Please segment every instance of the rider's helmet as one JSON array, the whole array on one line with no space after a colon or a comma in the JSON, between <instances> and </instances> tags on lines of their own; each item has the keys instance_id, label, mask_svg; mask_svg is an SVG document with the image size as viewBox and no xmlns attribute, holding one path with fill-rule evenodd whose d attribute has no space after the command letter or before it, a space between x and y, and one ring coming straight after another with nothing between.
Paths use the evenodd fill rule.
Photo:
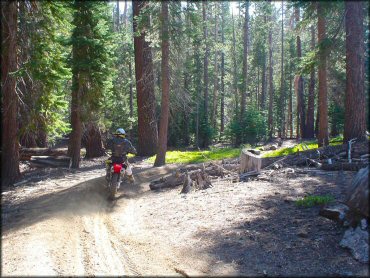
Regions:
<instances>
[{"instance_id":1,"label":"rider's helmet","mask_svg":"<svg viewBox=\"0 0 370 278\"><path fill-rule=\"evenodd\" d=\"M125 138L126 134L125 130L122 128L118 128L115 133L114 135L118 137Z\"/></svg>"}]
</instances>

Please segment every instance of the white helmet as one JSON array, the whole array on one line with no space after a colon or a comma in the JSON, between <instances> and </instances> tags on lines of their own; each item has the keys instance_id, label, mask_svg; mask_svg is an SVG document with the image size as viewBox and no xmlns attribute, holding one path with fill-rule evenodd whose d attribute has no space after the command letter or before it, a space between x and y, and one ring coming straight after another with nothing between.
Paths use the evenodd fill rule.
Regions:
<instances>
[{"instance_id":1,"label":"white helmet","mask_svg":"<svg viewBox=\"0 0 370 278\"><path fill-rule=\"evenodd\" d=\"M115 133L115 135L120 136L125 136L126 134L125 130L122 128L118 128Z\"/></svg>"}]
</instances>

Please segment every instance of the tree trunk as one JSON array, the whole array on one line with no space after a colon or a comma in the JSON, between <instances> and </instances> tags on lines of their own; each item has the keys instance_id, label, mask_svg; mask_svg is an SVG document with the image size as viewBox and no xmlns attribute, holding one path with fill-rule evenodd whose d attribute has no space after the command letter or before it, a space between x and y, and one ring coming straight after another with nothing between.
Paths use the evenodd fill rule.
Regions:
<instances>
[{"instance_id":1,"label":"tree trunk","mask_svg":"<svg viewBox=\"0 0 370 278\"><path fill-rule=\"evenodd\" d=\"M243 34L244 32L243 41L243 80L241 94L240 120L242 121L243 119L246 108L247 89L248 79L247 81L248 75L248 40L249 33L248 29L249 25L249 1L245 1L245 14L244 23Z\"/></svg>"},{"instance_id":2,"label":"tree trunk","mask_svg":"<svg viewBox=\"0 0 370 278\"><path fill-rule=\"evenodd\" d=\"M137 94L138 120L138 155L143 156L150 156L155 154L158 141L158 134L156 117L155 112L154 78L153 73L153 66L151 50L149 43L145 39L145 32L143 32L138 36L134 36L135 66L135 70ZM133 1L133 13L134 17L140 15L142 10L148 3L144 1ZM137 22L138 21L134 20L134 33L138 31ZM149 19L146 23L149 28Z\"/></svg>"},{"instance_id":3,"label":"tree trunk","mask_svg":"<svg viewBox=\"0 0 370 278\"><path fill-rule=\"evenodd\" d=\"M120 21L119 6L119 1L117 0L116 3L116 31L119 32L120 30Z\"/></svg>"},{"instance_id":4,"label":"tree trunk","mask_svg":"<svg viewBox=\"0 0 370 278\"><path fill-rule=\"evenodd\" d=\"M79 168L82 133L81 109L81 93L82 87L80 74L76 72L73 73L72 82L73 82L72 89L71 112L71 123L72 131L69 137L69 148L68 153L71 158L72 163L70 167L75 169ZM76 55L76 48L73 49L73 54Z\"/></svg>"},{"instance_id":5,"label":"tree trunk","mask_svg":"<svg viewBox=\"0 0 370 278\"><path fill-rule=\"evenodd\" d=\"M238 105L239 101L238 94L239 96L237 80L238 79L237 68L236 55L237 57L236 51L236 47L235 28L235 24L233 15L232 13L233 40L233 45L232 52L233 50L233 55L232 60L233 58L233 84L235 103L235 110L236 118L238 118L238 112L239 108Z\"/></svg>"},{"instance_id":6,"label":"tree trunk","mask_svg":"<svg viewBox=\"0 0 370 278\"><path fill-rule=\"evenodd\" d=\"M225 125L224 121L225 113L225 106L224 108L225 102L225 87L224 83L225 73L225 55L223 50L221 53L221 113L220 134L220 138L223 134ZM224 13L225 13L224 5L222 2L222 7L221 18L222 22L221 29L221 36L222 44L224 47L224 33L225 17Z\"/></svg>"},{"instance_id":7,"label":"tree trunk","mask_svg":"<svg viewBox=\"0 0 370 278\"><path fill-rule=\"evenodd\" d=\"M162 24L162 60L161 64L162 82L162 90L161 113L159 133L158 148L156 158L154 164L155 167L161 166L165 164L165 157L167 149L167 135L168 131L169 111L169 93L170 87L169 64L169 53L170 51L169 46L168 7L168 2L164 1L162 4L161 18Z\"/></svg>"},{"instance_id":8,"label":"tree trunk","mask_svg":"<svg viewBox=\"0 0 370 278\"><path fill-rule=\"evenodd\" d=\"M16 90L16 77L8 74L17 71L17 5L18 1L1 1L1 27L2 31L1 68L1 80L2 102L2 149L2 185L6 186L14 183L20 174L19 165L19 144L17 136L17 129L18 125L17 121L18 103L18 98Z\"/></svg>"},{"instance_id":9,"label":"tree trunk","mask_svg":"<svg viewBox=\"0 0 370 278\"><path fill-rule=\"evenodd\" d=\"M272 138L274 129L273 124L273 102L274 98L273 77L273 71L272 50L272 26L269 30L268 40L269 48L269 101L268 122L268 135L270 139ZM269 19L272 25L272 17L270 14ZM270 1L270 5L272 5L271 3Z\"/></svg>"},{"instance_id":10,"label":"tree trunk","mask_svg":"<svg viewBox=\"0 0 370 278\"><path fill-rule=\"evenodd\" d=\"M281 138L285 137L285 99L284 78L284 11L283 0L282 3L281 10L282 8L281 15L282 20L281 29L281 76L281 80L280 101L280 113L281 117L280 128L279 127L280 132L280 136Z\"/></svg>"},{"instance_id":11,"label":"tree trunk","mask_svg":"<svg viewBox=\"0 0 370 278\"><path fill-rule=\"evenodd\" d=\"M328 129L328 121L327 86L327 74L326 65L327 51L324 49L320 49L319 57L318 76L319 87L318 98L320 113L318 133L318 147L327 146L329 142ZM317 4L318 22L318 43L320 44L326 37L326 24L322 8L322 3L318 2Z\"/></svg>"},{"instance_id":12,"label":"tree trunk","mask_svg":"<svg viewBox=\"0 0 370 278\"><path fill-rule=\"evenodd\" d=\"M309 138L314 138L315 134L314 133L314 111L315 113L314 107L315 91L314 93L315 85L315 69L314 67L311 69L310 76L309 92L308 99L307 117L306 132L306 137ZM315 32L313 24L311 27L311 49L313 50L315 47Z\"/></svg>"},{"instance_id":13,"label":"tree trunk","mask_svg":"<svg viewBox=\"0 0 370 278\"><path fill-rule=\"evenodd\" d=\"M304 92L303 79L301 75L299 75L298 78L297 83L298 81L297 88L297 114L298 120L297 124L299 127L299 129L300 137L297 131L297 137L306 138L305 131L305 113ZM298 34L296 39L297 43L297 55L300 62L302 56L301 43L301 39L299 35ZM297 25L300 19L300 12L299 7L295 8L295 16ZM298 131L298 126L297 129Z\"/></svg>"},{"instance_id":14,"label":"tree trunk","mask_svg":"<svg viewBox=\"0 0 370 278\"><path fill-rule=\"evenodd\" d=\"M90 122L86 125L85 129L84 138L85 136L85 141L86 153L85 158L92 158L99 157L104 155L103 143L102 142L101 132L99 128L96 123Z\"/></svg>"},{"instance_id":15,"label":"tree trunk","mask_svg":"<svg viewBox=\"0 0 370 278\"><path fill-rule=\"evenodd\" d=\"M126 28L127 26L127 0L125 0L124 10L123 17L123 21L125 25Z\"/></svg>"},{"instance_id":16,"label":"tree trunk","mask_svg":"<svg viewBox=\"0 0 370 278\"><path fill-rule=\"evenodd\" d=\"M292 86L293 88L292 75L292 60L290 63L290 72L289 76L290 86L289 98L288 115L288 122L290 133L289 137L290 137L291 140L293 137L293 100L293 93Z\"/></svg>"},{"instance_id":17,"label":"tree trunk","mask_svg":"<svg viewBox=\"0 0 370 278\"><path fill-rule=\"evenodd\" d=\"M366 103L364 85L365 76L364 47L364 31L363 27L364 19L364 10L363 12L364 3L360 1L359 2L345 1L345 17L346 39L346 76L345 113L344 136L344 141L346 142L353 138L357 138L357 140L366 140L366 115L365 108Z\"/></svg>"},{"instance_id":18,"label":"tree trunk","mask_svg":"<svg viewBox=\"0 0 370 278\"><path fill-rule=\"evenodd\" d=\"M205 46L204 67L204 123L204 127L208 127L208 83L209 79L208 72L208 64L209 48L207 39L208 35L207 24L207 19L206 8L207 4L206 2L202 2L203 24L203 37ZM207 133L202 140L202 147L208 147L209 143L209 139Z\"/></svg>"},{"instance_id":19,"label":"tree trunk","mask_svg":"<svg viewBox=\"0 0 370 278\"><path fill-rule=\"evenodd\" d=\"M213 128L216 129L216 120L218 97L218 62L217 60L218 56L218 52L216 48L215 50L214 63L214 81L213 100L212 106L211 123ZM214 42L217 43L218 29L218 19L217 8L218 2L215 2L215 17Z\"/></svg>"},{"instance_id":20,"label":"tree trunk","mask_svg":"<svg viewBox=\"0 0 370 278\"><path fill-rule=\"evenodd\" d=\"M39 129L37 133L37 140L36 138L37 145L38 147L42 147L43 148L48 147L48 143L47 132L44 130L46 130L46 126L42 126L44 127L39 127ZM43 116L46 117L46 115Z\"/></svg>"},{"instance_id":21,"label":"tree trunk","mask_svg":"<svg viewBox=\"0 0 370 278\"><path fill-rule=\"evenodd\" d=\"M266 106L266 55L263 56L262 67L261 80L262 84L261 91L261 97L260 104L261 110L265 110Z\"/></svg>"}]
</instances>

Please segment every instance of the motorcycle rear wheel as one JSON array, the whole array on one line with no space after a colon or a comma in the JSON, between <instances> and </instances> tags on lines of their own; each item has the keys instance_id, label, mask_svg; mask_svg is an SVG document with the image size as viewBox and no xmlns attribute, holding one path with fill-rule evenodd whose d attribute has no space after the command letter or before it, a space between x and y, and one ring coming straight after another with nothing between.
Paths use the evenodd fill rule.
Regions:
<instances>
[{"instance_id":1,"label":"motorcycle rear wheel","mask_svg":"<svg viewBox=\"0 0 370 278\"><path fill-rule=\"evenodd\" d=\"M110 187L110 196L113 200L115 198L117 191L119 179L120 175L117 173L113 173L112 175Z\"/></svg>"}]
</instances>

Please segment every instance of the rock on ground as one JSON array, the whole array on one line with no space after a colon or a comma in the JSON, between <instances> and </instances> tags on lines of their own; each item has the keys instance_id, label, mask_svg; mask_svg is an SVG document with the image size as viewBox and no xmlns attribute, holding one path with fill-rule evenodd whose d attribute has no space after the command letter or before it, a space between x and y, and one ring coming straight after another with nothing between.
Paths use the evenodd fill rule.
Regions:
<instances>
[{"instance_id":1,"label":"rock on ground","mask_svg":"<svg viewBox=\"0 0 370 278\"><path fill-rule=\"evenodd\" d=\"M369 236L368 231L365 231L358 227L356 229L350 228L346 231L343 238L340 243L340 247L341 246L345 248L350 248L351 252L355 259L363 263L368 263L369 261Z\"/></svg>"}]
</instances>

